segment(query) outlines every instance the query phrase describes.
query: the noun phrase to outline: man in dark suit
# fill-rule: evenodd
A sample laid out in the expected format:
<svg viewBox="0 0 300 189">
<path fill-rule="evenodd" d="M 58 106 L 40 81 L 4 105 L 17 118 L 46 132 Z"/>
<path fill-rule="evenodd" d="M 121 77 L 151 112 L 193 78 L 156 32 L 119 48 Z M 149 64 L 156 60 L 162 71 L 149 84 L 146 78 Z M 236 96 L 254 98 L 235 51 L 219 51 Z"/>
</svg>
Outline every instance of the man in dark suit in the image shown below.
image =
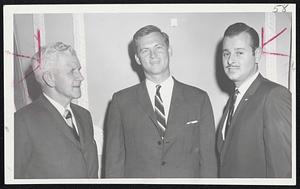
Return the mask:
<svg viewBox="0 0 300 189">
<path fill-rule="evenodd" d="M 261 54 L 261 48 L 259 48 L 259 38 L 257 33 L 254 29 L 243 23 L 237 23 L 228 27 L 224 34 L 223 43 L 223 64 L 225 72 L 235 85 L 235 93 L 229 98 L 217 132 L 217 147 L 219 154 L 219 170 L 220 177 L 251 178 L 268 177 L 291 177 L 291 94 L 285 87 L 265 79 L 258 71 L 258 64 Z"/>
<path fill-rule="evenodd" d="M 211 104 L 208 96 L 206 92 L 195 87 L 189 86 L 176 80 L 170 75 L 169 62 L 169 55 L 170 51 L 168 35 L 155 26 L 149 25 L 142 28 L 136 32 L 133 38 L 136 52 L 135 57 L 137 63 L 141 65 L 146 76 L 146 80 L 136 85 L 120 91 L 114 94 L 112 100 L 109 110 L 106 136 L 105 169 L 105 176 L 108 178 L 141 178 L 150 177 L 154 178 L 189 177 L 217 177 L 217 171 L 216 158 L 214 148 L 215 131 L 213 114 Z"/>
<path fill-rule="evenodd" d="M 41 49 L 33 59 L 33 68 L 39 67 L 35 72 L 35 77 L 41 86 L 43 93 L 37 100 L 15 112 L 14 142 L 14 174 L 16 179 L 34 179 L 38 178 L 42 179 L 51 178 L 98 178 L 98 161 L 96 145 L 93 136 L 93 130 L 92 119 L 89 111 L 75 104 L 71 103 L 71 99 L 78 99 L 81 95 L 81 91 L 80 86 L 83 78 L 80 72 L 80 64 L 74 51 L 71 47 L 60 42 L 49 45 Z"/>
</svg>

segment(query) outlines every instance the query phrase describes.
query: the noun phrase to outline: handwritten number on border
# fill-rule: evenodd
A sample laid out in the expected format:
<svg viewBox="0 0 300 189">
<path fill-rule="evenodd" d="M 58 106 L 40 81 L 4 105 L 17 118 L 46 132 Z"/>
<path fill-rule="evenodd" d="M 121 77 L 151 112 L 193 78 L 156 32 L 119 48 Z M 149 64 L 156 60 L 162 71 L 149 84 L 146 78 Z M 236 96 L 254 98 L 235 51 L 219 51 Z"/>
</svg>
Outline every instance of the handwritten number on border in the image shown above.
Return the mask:
<svg viewBox="0 0 300 189">
<path fill-rule="evenodd" d="M 281 5 L 277 5 L 273 8 L 273 12 L 275 13 L 280 12 L 286 12 L 286 8 L 288 7 L 288 4 L 285 4 Z"/>
</svg>

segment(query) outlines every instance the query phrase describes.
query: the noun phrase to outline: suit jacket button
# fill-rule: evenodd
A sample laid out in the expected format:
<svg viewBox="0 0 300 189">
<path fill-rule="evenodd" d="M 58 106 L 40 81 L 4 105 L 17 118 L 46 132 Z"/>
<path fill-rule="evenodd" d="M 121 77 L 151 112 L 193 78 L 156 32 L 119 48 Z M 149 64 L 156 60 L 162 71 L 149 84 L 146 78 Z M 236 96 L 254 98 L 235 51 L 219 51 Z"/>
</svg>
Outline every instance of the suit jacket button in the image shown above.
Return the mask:
<svg viewBox="0 0 300 189">
<path fill-rule="evenodd" d="M 159 146 L 160 145 L 163 143 L 160 141 L 157 142 Z"/>
<path fill-rule="evenodd" d="M 162 161 L 161 164 L 163 166 L 167 163 L 164 161 Z"/>
</svg>

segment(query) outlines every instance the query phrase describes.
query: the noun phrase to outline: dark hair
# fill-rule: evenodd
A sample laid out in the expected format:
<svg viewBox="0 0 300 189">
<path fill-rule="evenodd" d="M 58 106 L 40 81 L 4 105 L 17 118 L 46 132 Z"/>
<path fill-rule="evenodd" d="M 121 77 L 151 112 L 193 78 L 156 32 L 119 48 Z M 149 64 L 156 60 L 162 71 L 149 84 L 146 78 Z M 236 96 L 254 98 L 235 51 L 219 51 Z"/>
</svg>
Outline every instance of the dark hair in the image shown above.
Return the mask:
<svg viewBox="0 0 300 189">
<path fill-rule="evenodd" d="M 156 32 L 160 33 L 164 39 L 165 44 L 166 44 L 168 48 L 169 46 L 169 37 L 166 33 L 162 32 L 159 28 L 153 25 L 149 25 L 145 26 L 140 29 L 134 34 L 133 39 L 135 50 L 137 53 L 137 47 L 138 49 L 137 43 L 138 45 L 138 39 L 151 33 Z"/>
<path fill-rule="evenodd" d="M 244 32 L 248 33 L 251 39 L 251 43 L 250 45 L 252 48 L 253 54 L 255 51 L 259 46 L 259 37 L 257 32 L 256 31 L 256 30 L 249 26 L 244 23 L 237 23 L 230 25 L 225 31 L 224 33 L 224 37 L 222 38 L 228 37 L 232 37 Z"/>
</svg>

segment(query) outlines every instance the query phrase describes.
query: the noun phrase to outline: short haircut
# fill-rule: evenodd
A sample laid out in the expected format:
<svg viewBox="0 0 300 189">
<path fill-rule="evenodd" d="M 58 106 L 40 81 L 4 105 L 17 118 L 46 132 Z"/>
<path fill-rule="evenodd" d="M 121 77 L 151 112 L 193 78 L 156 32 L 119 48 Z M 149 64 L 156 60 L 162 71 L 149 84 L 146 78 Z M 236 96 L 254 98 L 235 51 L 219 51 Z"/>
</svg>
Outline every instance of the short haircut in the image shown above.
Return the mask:
<svg viewBox="0 0 300 189">
<path fill-rule="evenodd" d="M 161 34 L 164 39 L 165 44 L 166 44 L 168 48 L 169 46 L 169 37 L 166 33 L 162 32 L 159 28 L 153 25 L 149 25 L 145 26 L 140 29 L 134 34 L 133 39 L 135 50 L 136 54 L 137 53 L 138 43 L 139 38 L 140 38 L 154 32 L 157 32 Z"/>
<path fill-rule="evenodd" d="M 259 46 L 259 36 L 255 29 L 249 26 L 244 23 L 236 23 L 231 25 L 225 30 L 224 35 L 223 39 L 224 38 L 227 37 L 231 37 L 236 36 L 244 32 L 248 33 L 251 39 L 251 43 L 250 45 L 252 48 L 253 54 L 255 51 Z"/>
<path fill-rule="evenodd" d="M 35 53 L 31 59 L 31 64 L 32 68 L 34 71 L 35 77 L 38 82 L 41 86 L 42 88 L 44 85 L 43 78 L 42 78 L 44 73 L 48 71 L 51 71 L 54 66 L 56 66 L 56 62 L 58 61 L 58 57 L 62 55 L 67 55 L 76 56 L 77 58 L 75 50 L 69 45 L 67 45 L 61 42 L 54 42 L 56 43 L 51 43 L 47 45 L 40 48 L 38 52 Z"/>
</svg>

